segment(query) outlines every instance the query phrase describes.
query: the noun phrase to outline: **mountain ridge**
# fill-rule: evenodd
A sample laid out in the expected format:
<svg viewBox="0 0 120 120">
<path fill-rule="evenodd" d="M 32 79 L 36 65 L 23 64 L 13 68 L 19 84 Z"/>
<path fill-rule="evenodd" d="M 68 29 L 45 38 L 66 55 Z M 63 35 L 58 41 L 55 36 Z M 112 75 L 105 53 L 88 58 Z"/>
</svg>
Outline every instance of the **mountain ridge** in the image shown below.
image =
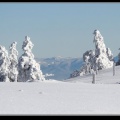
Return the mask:
<svg viewBox="0 0 120 120">
<path fill-rule="evenodd" d="M 52 79 L 63 80 L 69 78 L 70 74 L 75 70 L 77 70 L 75 69 L 79 70 L 83 63 L 83 62 L 82 58 L 72 57 L 52 57 L 50 58 L 36 58 L 36 62 L 37 61 L 39 62 L 41 67 L 40 67 L 44 75 L 47 74 L 54 74 L 54 76 L 47 76 L 46 79 Z"/>
</svg>

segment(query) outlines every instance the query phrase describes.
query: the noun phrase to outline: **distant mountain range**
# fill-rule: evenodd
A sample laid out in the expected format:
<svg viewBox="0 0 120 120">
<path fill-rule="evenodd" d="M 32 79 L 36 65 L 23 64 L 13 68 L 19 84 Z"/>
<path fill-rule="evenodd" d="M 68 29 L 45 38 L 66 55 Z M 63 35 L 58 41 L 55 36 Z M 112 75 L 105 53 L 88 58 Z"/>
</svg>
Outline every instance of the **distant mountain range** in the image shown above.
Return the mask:
<svg viewBox="0 0 120 120">
<path fill-rule="evenodd" d="M 48 74 L 46 77 L 46 79 L 50 79 L 63 80 L 69 78 L 71 73 L 75 70 L 80 70 L 81 65 L 82 67 L 83 62 L 82 58 L 73 58 L 69 57 L 65 58 L 58 56 L 60 57 L 45 58 L 36 58 L 37 61 L 40 62 L 40 67 L 44 75 L 47 74 Z M 51 75 L 51 74 L 55 76 L 49 76 L 49 74 Z"/>
<path fill-rule="evenodd" d="M 58 56 L 59 57 L 44 58 L 36 58 L 37 61 L 40 62 L 40 67 L 44 75 L 46 74 L 46 79 L 53 79 L 60 80 L 64 80 L 69 78 L 71 73 L 72 73 L 76 70 L 80 70 L 81 67 L 83 63 L 83 59 L 82 58 L 78 58 L 66 57 L 66 58 Z M 118 61 L 118 57 L 116 57 L 118 56 L 114 57 L 115 62 Z"/>
</svg>

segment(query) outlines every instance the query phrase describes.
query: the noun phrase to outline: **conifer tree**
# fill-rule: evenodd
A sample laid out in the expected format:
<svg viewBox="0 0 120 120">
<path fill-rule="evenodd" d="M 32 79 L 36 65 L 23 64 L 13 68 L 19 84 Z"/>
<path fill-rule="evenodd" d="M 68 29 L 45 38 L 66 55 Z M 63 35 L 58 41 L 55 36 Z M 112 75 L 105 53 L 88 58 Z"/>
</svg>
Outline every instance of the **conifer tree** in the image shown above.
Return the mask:
<svg viewBox="0 0 120 120">
<path fill-rule="evenodd" d="M 25 41 L 23 43 L 22 48 L 24 52 L 20 58 L 19 59 L 18 64 L 19 72 L 18 81 L 23 82 L 30 81 L 41 80 L 41 81 L 45 80 L 44 76 L 43 75 L 41 69 L 40 71 L 40 67 L 39 63 L 36 62 L 34 58 L 34 56 L 32 52 L 32 49 L 34 45 L 31 41 L 30 38 L 31 37 L 25 36 Z"/>
<path fill-rule="evenodd" d="M 16 48 L 17 42 L 13 42 L 10 47 L 10 56 L 9 57 L 10 61 L 9 72 L 9 78 L 11 82 L 17 82 L 18 72 L 18 60 L 17 55 L 18 57 L 18 52 Z"/>
</svg>

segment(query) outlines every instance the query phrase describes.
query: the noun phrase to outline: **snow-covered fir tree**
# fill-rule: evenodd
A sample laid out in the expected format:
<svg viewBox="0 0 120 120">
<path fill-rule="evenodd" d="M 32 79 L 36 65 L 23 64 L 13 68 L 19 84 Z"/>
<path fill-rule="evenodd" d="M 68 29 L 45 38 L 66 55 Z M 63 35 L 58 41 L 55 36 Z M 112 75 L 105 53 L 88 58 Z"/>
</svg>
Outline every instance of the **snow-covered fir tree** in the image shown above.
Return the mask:
<svg viewBox="0 0 120 120">
<path fill-rule="evenodd" d="M 91 73 L 91 69 L 92 69 L 97 72 L 98 70 L 105 69 L 109 68 L 113 66 L 113 55 L 110 49 L 111 48 L 106 48 L 103 37 L 102 36 L 100 32 L 98 31 L 100 30 L 94 30 L 93 35 L 94 33 L 94 38 L 93 42 L 95 43 L 95 50 L 91 50 L 84 53 L 83 55 L 83 59 L 85 63 L 85 67 L 82 68 L 83 69 L 85 68 L 85 74 L 89 72 L 90 73 Z"/>
<path fill-rule="evenodd" d="M 98 65 L 97 64 L 99 70 L 100 69 L 104 69 L 105 67 L 105 69 L 108 68 L 112 67 L 113 65 L 113 55 L 110 49 L 108 47 L 107 49 L 104 43 L 104 40 L 102 36 L 99 31 L 100 30 L 95 30 L 93 34 L 96 35 L 94 37 L 94 41 L 93 41 L 95 44 L 95 57 L 98 59 L 96 60 Z"/>
<path fill-rule="evenodd" d="M 9 63 L 10 65 L 9 59 L 8 52 L 5 48 L 4 46 L 0 46 L 0 82 L 9 82 L 8 73 L 9 75 Z"/>
<path fill-rule="evenodd" d="M 44 75 L 43 76 L 41 69 L 40 71 L 40 67 L 39 63 L 36 62 L 34 58 L 34 56 L 32 52 L 32 49 L 34 45 L 31 41 L 30 38 L 31 37 L 25 36 L 25 41 L 23 43 L 22 48 L 24 52 L 24 53 L 19 59 L 18 64 L 19 72 L 18 81 L 21 82 L 31 81 L 40 80 L 42 81 L 45 80 Z"/>
<path fill-rule="evenodd" d="M 86 51 L 83 55 L 83 61 L 84 61 L 83 65 L 80 70 L 80 76 L 82 76 L 82 75 L 91 73 L 91 69 L 94 69 L 94 71 L 97 67 L 96 62 L 95 51 L 93 50 L 88 50 L 90 51 Z"/>
<path fill-rule="evenodd" d="M 17 55 L 18 57 L 18 52 L 16 48 L 17 42 L 13 42 L 10 47 L 10 53 L 9 57 L 10 61 L 9 72 L 9 78 L 11 82 L 17 82 L 18 72 L 18 60 Z"/>
<path fill-rule="evenodd" d="M 86 51 L 83 55 L 83 61 L 84 61 L 83 65 L 80 69 L 80 76 L 82 76 L 82 75 L 91 73 L 92 74 L 91 70 L 92 72 L 93 70 L 96 71 L 96 75 L 97 73 L 97 71 L 102 69 L 106 69 L 112 67 L 113 65 L 113 55 L 110 49 L 111 48 L 106 48 L 103 37 L 102 36 L 99 30 L 94 30 L 93 35 L 94 33 L 94 38 L 93 42 L 95 43 L 95 50 L 90 50 Z"/>
</svg>

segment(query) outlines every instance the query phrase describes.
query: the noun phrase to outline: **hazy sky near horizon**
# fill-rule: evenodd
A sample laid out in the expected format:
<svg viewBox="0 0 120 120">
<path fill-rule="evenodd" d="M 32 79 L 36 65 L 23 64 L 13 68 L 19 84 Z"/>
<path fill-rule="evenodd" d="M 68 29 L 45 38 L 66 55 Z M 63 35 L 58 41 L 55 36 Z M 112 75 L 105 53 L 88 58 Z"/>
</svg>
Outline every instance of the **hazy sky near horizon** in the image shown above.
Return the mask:
<svg viewBox="0 0 120 120">
<path fill-rule="evenodd" d="M 69 2 L 64 3 L 60 2 L 59 3 L 47 2 L 29 2 L 23 3 L 21 2 L 17 3 L 11 2 L 5 3 L 6 2 L 0 3 L 0 45 L 4 45 L 8 51 L 10 44 L 14 41 L 18 42 L 17 49 L 19 52 L 19 57 L 23 53 L 22 48 L 22 44 L 27 34 L 30 38 L 34 45 L 33 50 L 34 55 L 39 58 L 48 57 L 60 56 L 65 57 L 82 57 L 83 53 L 91 49 L 95 49 L 93 41 L 94 36 L 93 33 L 94 30 L 97 29 L 99 30 L 104 38 L 104 43 L 105 41 L 106 47 L 110 48 L 114 56 L 118 55 L 119 51 L 118 49 L 120 46 L 120 3 L 98 3 L 92 2 L 94 3 L 84 2 L 73 2 L 69 3 Z"/>
</svg>

